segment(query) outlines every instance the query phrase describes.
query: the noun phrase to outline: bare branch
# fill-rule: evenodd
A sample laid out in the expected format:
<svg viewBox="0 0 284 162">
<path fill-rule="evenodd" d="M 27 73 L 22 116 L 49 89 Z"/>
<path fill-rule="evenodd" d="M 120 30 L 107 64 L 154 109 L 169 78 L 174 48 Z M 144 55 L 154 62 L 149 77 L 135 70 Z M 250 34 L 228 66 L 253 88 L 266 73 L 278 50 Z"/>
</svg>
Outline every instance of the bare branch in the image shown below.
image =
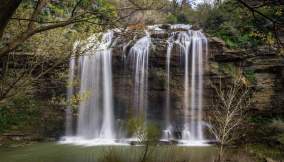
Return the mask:
<svg viewBox="0 0 284 162">
<path fill-rule="evenodd" d="M 211 125 L 209 129 L 219 142 L 220 143 L 219 158 L 223 155 L 223 149 L 224 145 L 228 144 L 234 140 L 237 133 L 236 131 L 244 121 L 244 113 L 245 109 L 249 106 L 249 91 L 246 86 L 242 84 L 242 80 L 240 75 L 238 75 L 237 78 L 233 78 L 231 85 L 227 84 L 222 84 L 221 79 L 218 85 L 211 83 L 211 85 L 216 95 L 216 100 L 212 102 L 212 108 L 209 115 L 209 121 L 210 125 Z"/>
</svg>

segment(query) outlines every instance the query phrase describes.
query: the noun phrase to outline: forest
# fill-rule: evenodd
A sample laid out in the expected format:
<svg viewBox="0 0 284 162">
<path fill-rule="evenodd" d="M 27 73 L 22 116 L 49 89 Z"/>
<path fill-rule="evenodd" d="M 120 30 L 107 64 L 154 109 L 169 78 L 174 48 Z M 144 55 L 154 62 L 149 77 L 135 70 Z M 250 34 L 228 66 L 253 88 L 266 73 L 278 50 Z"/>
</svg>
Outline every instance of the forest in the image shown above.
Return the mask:
<svg viewBox="0 0 284 162">
<path fill-rule="evenodd" d="M 0 5 L 0 161 L 9 162 L 175 162 L 284 162 L 284 1 L 280 0 L 1 0 Z"/>
</svg>

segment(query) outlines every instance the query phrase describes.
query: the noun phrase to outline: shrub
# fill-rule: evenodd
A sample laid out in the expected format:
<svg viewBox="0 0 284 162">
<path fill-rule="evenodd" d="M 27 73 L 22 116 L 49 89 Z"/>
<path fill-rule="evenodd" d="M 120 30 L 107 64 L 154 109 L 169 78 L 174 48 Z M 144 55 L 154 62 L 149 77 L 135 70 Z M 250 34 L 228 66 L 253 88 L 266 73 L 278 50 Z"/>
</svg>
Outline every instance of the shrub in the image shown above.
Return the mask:
<svg viewBox="0 0 284 162">
<path fill-rule="evenodd" d="M 39 120 L 39 113 L 38 103 L 33 99 L 29 97 L 22 96 L 18 96 L 12 100 L 0 106 L 0 133 L 2 133 L 10 131 L 28 131 L 32 130 L 35 125 L 34 123 Z"/>
<path fill-rule="evenodd" d="M 270 122 L 270 127 L 279 131 L 280 132 L 284 132 L 284 121 L 280 119 L 273 119 L 271 123 Z"/>
<path fill-rule="evenodd" d="M 253 84 L 257 82 L 256 81 L 255 71 L 250 69 L 246 69 L 245 71 L 244 69 L 244 75 L 249 82 Z"/>
</svg>

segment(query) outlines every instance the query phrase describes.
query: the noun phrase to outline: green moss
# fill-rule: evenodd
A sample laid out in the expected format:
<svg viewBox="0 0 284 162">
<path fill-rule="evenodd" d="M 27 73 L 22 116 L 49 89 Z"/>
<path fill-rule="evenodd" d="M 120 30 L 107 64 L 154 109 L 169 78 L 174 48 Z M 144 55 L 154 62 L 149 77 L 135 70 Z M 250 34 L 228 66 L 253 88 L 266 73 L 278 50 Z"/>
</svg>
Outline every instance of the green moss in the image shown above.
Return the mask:
<svg viewBox="0 0 284 162">
<path fill-rule="evenodd" d="M 271 122 L 272 120 L 270 117 L 258 115 L 253 115 L 255 116 L 249 116 L 248 120 L 250 123 L 257 124 L 262 124 L 260 125 L 264 124 L 267 124 Z"/>
<path fill-rule="evenodd" d="M 244 75 L 249 82 L 253 84 L 257 82 L 256 81 L 255 71 L 251 69 L 245 69 L 244 71 Z"/>
<path fill-rule="evenodd" d="M 226 74 L 231 76 L 235 76 L 237 73 L 237 68 L 234 64 L 230 63 L 225 63 L 223 64 L 219 64 L 218 69 L 219 71 Z"/>
</svg>

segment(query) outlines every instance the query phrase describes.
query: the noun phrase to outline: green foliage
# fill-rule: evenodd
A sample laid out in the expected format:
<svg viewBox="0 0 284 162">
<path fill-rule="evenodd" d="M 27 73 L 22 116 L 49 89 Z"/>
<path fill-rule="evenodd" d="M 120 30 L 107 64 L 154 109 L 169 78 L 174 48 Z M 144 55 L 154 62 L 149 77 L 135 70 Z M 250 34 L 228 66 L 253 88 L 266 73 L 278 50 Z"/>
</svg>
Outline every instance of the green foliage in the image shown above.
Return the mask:
<svg viewBox="0 0 284 162">
<path fill-rule="evenodd" d="M 158 127 L 153 123 L 148 122 L 146 123 L 143 116 L 138 117 L 130 118 L 127 123 L 127 129 L 131 135 L 137 136 L 138 139 L 140 143 L 145 144 L 149 144 L 153 145 L 157 143 L 159 141 L 160 135 L 160 131 Z"/>
<path fill-rule="evenodd" d="M 277 160 L 282 160 L 284 158 L 284 154 L 282 150 L 275 148 L 270 147 L 266 145 L 260 144 L 255 144 L 253 145 L 248 145 L 247 149 L 248 149 L 249 152 L 255 156 L 256 156 L 260 159 L 264 159 L 266 160 L 267 158 L 271 158 Z"/>
<path fill-rule="evenodd" d="M 255 151 L 259 153 L 267 149 L 271 149 L 274 151 L 268 151 L 266 155 L 271 157 L 274 153 L 274 152 L 278 152 L 282 149 L 283 152 L 284 144 L 284 126 L 283 117 L 275 115 L 270 115 L 266 114 L 260 115 L 260 114 L 252 116 L 248 119 L 249 124 L 254 127 L 253 128 L 249 134 L 248 132 L 248 136 L 250 143 L 257 143 L 261 144 L 261 149 L 265 149 L 261 151 L 259 151 L 257 147 Z M 284 155 L 283 153 L 282 156 Z"/>
<path fill-rule="evenodd" d="M 244 75 L 247 80 L 251 83 L 253 84 L 257 82 L 256 81 L 255 71 L 251 69 L 245 69 L 244 71 Z"/>
<path fill-rule="evenodd" d="M 195 21 L 199 24 L 210 34 L 216 36 L 223 39 L 228 47 L 233 48 L 255 47 L 262 44 L 273 45 L 276 43 L 275 39 L 273 35 L 270 28 L 264 27 L 267 22 L 264 18 L 256 14 L 256 19 L 252 16 L 250 11 L 246 8 L 240 4 L 232 0 L 228 0 L 218 6 L 214 7 L 209 7 L 205 5 L 200 5 L 196 13 L 201 17 L 205 17 L 201 19 L 203 21 Z M 268 7 L 262 7 L 260 11 L 277 19 L 283 17 L 283 12 L 279 9 L 275 9 Z M 206 8 L 208 12 L 200 12 Z"/>
<path fill-rule="evenodd" d="M 161 136 L 159 128 L 157 127 L 158 126 L 152 123 L 149 123 L 147 126 L 146 133 L 147 131 L 147 137 L 148 143 L 150 142 L 151 144 L 155 144 L 159 142 L 160 134 Z"/>
<path fill-rule="evenodd" d="M 274 136 L 274 140 L 275 140 L 280 143 L 280 144 L 284 146 L 284 121 L 280 119 L 273 119 L 269 126 L 275 131 L 273 132 L 276 132 Z"/>
<path fill-rule="evenodd" d="M 158 8 L 164 7 L 162 8 L 164 9 L 158 12 L 163 13 L 161 16 L 165 17 L 164 18 L 160 17 L 160 19 L 165 19 L 161 22 L 163 23 L 176 24 L 186 24 L 191 23 L 192 16 L 194 12 L 190 3 L 186 2 L 186 1 L 182 3 L 177 3 L 177 1 L 164 1 L 159 0 L 158 2 L 157 0 Z M 160 21 L 155 21 L 158 22 Z"/>
<path fill-rule="evenodd" d="M 284 121 L 280 119 L 273 119 L 271 123 L 270 122 L 270 127 L 271 127 L 278 130 L 278 131 L 283 132 L 284 132 Z"/>
<path fill-rule="evenodd" d="M 88 0 L 83 0 L 78 4 L 76 9 L 73 14 L 78 15 L 83 14 L 84 18 L 81 19 L 87 21 L 80 21 L 80 23 L 76 23 L 62 28 L 58 28 L 53 30 L 40 33 L 34 36 L 28 41 L 19 48 L 17 49 L 26 52 L 34 51 L 43 46 L 39 46 L 38 43 L 44 42 L 44 46 L 51 48 L 54 46 L 67 47 L 71 50 L 70 44 L 73 45 L 74 41 L 77 40 L 84 39 L 94 33 L 99 32 L 106 29 L 111 27 L 108 25 L 115 25 L 117 17 L 117 11 L 115 7 L 110 3 L 105 0 L 92 1 Z M 79 0 L 65 0 L 63 1 L 53 1 L 47 2 L 47 5 L 43 8 L 41 13 L 38 16 L 36 20 L 35 27 L 43 26 L 68 20 L 72 16 L 71 14 L 78 1 Z M 26 31 L 27 26 L 29 22 L 24 20 L 21 21 L 17 20 L 11 20 L 5 30 L 4 37 L 7 38 L 0 41 L 0 45 L 5 44 L 7 40 L 12 40 L 18 36 Z M 30 17 L 36 4 L 36 1 L 28 0 L 24 0 L 20 5 L 16 11 L 13 17 L 23 19 L 30 19 Z M 56 53 L 59 55 L 57 51 L 55 52 L 51 52 L 48 50 L 49 53 Z M 63 49 L 66 53 L 70 53 L 65 51 L 64 47 Z M 48 42 L 48 40 L 52 40 Z"/>
<path fill-rule="evenodd" d="M 137 135 L 139 140 L 144 140 L 144 130 L 145 132 L 144 124 L 144 120 L 143 116 L 139 117 L 136 117 L 130 118 L 126 124 L 127 124 L 126 126 L 129 134 L 132 135 Z"/>
<path fill-rule="evenodd" d="M 188 23 L 188 20 L 186 14 L 182 13 L 180 14 L 179 14 L 175 17 L 177 17 L 177 23 L 181 23 L 186 24 Z"/>
<path fill-rule="evenodd" d="M 189 23 L 188 18 L 186 15 L 187 14 L 181 13 L 177 13 L 179 14 L 169 14 L 167 17 L 167 23 L 174 24 L 187 24 Z"/>
<path fill-rule="evenodd" d="M 203 24 L 207 32 L 208 32 L 213 35 L 223 39 L 229 47 L 234 48 L 239 48 L 249 46 L 254 46 L 258 44 L 259 43 L 258 39 L 256 39 L 249 34 L 256 29 L 251 18 L 244 16 L 250 13 L 243 8 L 231 1 L 227 1 L 224 3 L 220 6 L 212 9 L 208 14 L 209 14 L 207 19 Z"/>
<path fill-rule="evenodd" d="M 267 116 L 257 115 L 252 115 L 251 117 L 250 115 L 248 120 L 250 123 L 262 125 L 270 123 L 272 121 L 271 117 Z"/>
<path fill-rule="evenodd" d="M 239 69 L 233 64 L 231 63 L 226 63 L 222 64 L 219 64 L 218 68 L 220 72 L 221 72 L 228 75 L 233 76 L 235 76 L 238 72 Z"/>
<path fill-rule="evenodd" d="M 178 23 L 178 20 L 176 16 L 172 14 L 169 14 L 166 19 L 167 19 L 167 22 L 171 24 L 175 24 Z"/>
<path fill-rule="evenodd" d="M 282 133 L 277 136 L 277 141 L 283 145 L 284 147 L 284 133 Z"/>
<path fill-rule="evenodd" d="M 31 59 L 29 61 L 24 60 L 22 67 L 18 67 L 15 69 L 11 68 L 12 74 L 10 71 L 6 71 L 1 78 L 2 87 L 0 91 L 2 101 L 8 96 L 13 97 L 20 92 L 23 94 L 28 93 L 27 87 L 41 77 L 41 74 L 47 71 L 50 74 L 57 71 L 54 69 L 61 63 L 65 62 L 69 58 L 73 51 L 74 42 L 78 40 L 84 40 L 94 33 L 100 32 L 105 30 L 105 28 L 111 28 L 107 25 L 101 25 L 107 22 L 113 25 L 112 23 L 116 18 L 116 11 L 114 6 L 104 0 L 95 1 L 83 0 L 78 5 L 74 13 L 75 16 L 80 15 L 84 12 L 84 17 L 80 18 L 89 21 L 83 21 L 79 23 L 38 33 L 23 42 L 20 41 L 20 43 L 16 50 L 20 54 L 29 54 Z M 37 28 L 66 21 L 70 19 L 74 7 L 78 1 L 76 0 L 68 0 L 64 1 L 47 1 L 45 5 L 37 17 L 33 26 L 33 28 Z M 20 5 L 13 16 L 22 20 L 17 20 L 11 19 L 5 29 L 3 37 L 0 41 L 0 47 L 3 47 L 7 44 L 20 37 L 26 33 L 30 18 L 34 10 L 37 1 L 31 0 L 24 0 Z M 5 62 L 10 65 L 17 63 L 15 60 L 10 59 Z M 47 67 L 40 72 L 37 70 L 41 67 Z M 12 87 L 9 91 L 5 90 Z M 35 68 L 38 73 L 35 73 Z"/>
<path fill-rule="evenodd" d="M 38 106 L 39 106 L 37 102 L 33 99 L 29 97 L 21 96 L 17 96 L 19 97 L 15 98 L 4 105 L 0 105 L 0 133 L 2 133 L 12 131 L 29 131 L 36 124 L 39 119 L 39 114 L 40 112 Z"/>
<path fill-rule="evenodd" d="M 254 70 L 250 69 L 245 69 L 243 70 L 239 68 L 237 68 L 237 66 L 232 63 L 220 63 L 222 64 L 218 64 L 218 71 L 222 73 L 230 76 L 234 78 L 241 77 L 242 82 L 246 85 L 251 84 L 255 84 L 256 82 L 256 78 Z"/>
</svg>

